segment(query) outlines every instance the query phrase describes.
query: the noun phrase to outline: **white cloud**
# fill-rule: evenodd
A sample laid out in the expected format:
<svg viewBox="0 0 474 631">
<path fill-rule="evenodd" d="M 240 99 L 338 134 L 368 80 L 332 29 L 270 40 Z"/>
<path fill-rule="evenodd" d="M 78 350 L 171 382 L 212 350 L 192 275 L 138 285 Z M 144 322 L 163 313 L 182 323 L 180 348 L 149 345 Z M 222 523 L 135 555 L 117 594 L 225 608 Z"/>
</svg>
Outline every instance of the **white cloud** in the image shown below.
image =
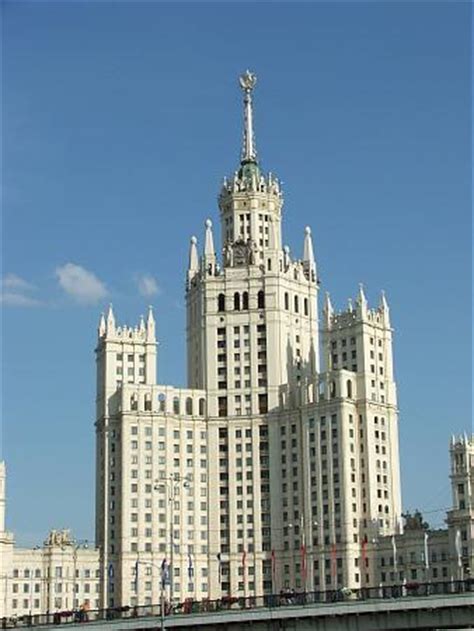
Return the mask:
<svg viewBox="0 0 474 631">
<path fill-rule="evenodd" d="M 108 292 L 103 282 L 98 279 L 95 274 L 74 263 L 67 263 L 56 269 L 56 273 L 60 287 L 77 302 L 81 304 L 95 304 L 107 296 Z"/>
<path fill-rule="evenodd" d="M 160 293 L 160 289 L 155 278 L 150 275 L 146 274 L 138 278 L 138 287 L 140 294 L 146 297 L 150 297 Z"/>
<path fill-rule="evenodd" d="M 10 292 L 4 292 L 1 296 L 1 303 L 7 306 L 27 307 L 31 307 L 40 306 L 42 303 L 38 300 L 29 296 L 18 293 Z"/>
<path fill-rule="evenodd" d="M 4 306 L 27 307 L 33 307 L 42 305 L 41 301 L 27 294 L 34 290 L 34 286 L 22 278 L 15 274 L 6 274 L 1 281 L 1 292 L 0 301 Z"/>
<path fill-rule="evenodd" d="M 15 274 L 6 274 L 2 280 L 2 289 L 15 292 L 18 291 L 29 291 L 35 288 L 28 282 Z"/>
</svg>

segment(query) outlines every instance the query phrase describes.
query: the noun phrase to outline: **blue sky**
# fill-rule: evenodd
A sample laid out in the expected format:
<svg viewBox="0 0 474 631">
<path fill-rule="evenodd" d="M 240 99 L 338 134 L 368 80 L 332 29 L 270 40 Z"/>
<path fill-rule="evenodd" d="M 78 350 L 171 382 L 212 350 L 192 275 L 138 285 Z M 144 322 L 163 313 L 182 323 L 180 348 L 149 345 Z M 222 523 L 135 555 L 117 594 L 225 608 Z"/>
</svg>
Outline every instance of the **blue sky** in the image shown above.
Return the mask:
<svg viewBox="0 0 474 631">
<path fill-rule="evenodd" d="M 221 178 L 235 169 L 239 154 L 242 114 L 237 75 L 248 67 L 257 72 L 256 115 L 257 146 L 263 167 L 279 175 L 285 187 L 284 237 L 296 257 L 302 253 L 304 225 L 311 225 L 323 291 L 330 290 L 335 307 L 343 308 L 362 280 L 372 305 L 386 289 L 395 331 L 395 363 L 400 405 L 400 439 L 404 507 L 422 508 L 433 525 L 440 525 L 449 502 L 448 453 L 449 435 L 471 429 L 471 304 L 470 5 L 466 3 L 217 3 L 3 3 L 3 315 L 2 450 L 8 466 L 8 524 L 22 544 L 40 543 L 50 527 L 72 527 L 79 539 L 94 537 L 94 348 L 99 314 L 111 300 L 119 320 L 134 324 L 150 302 L 155 306 L 159 339 L 159 382 L 185 385 L 184 283 L 189 237 L 196 233 L 202 245 L 204 219 L 218 220 L 216 197 Z"/>
</svg>

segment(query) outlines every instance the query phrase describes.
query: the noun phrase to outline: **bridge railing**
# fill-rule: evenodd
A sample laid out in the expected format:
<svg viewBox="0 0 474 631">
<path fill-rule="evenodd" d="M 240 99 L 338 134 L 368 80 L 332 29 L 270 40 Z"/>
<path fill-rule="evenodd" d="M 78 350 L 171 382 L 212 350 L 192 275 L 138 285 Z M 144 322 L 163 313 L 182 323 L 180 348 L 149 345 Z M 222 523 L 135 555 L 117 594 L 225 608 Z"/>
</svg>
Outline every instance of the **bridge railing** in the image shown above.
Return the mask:
<svg viewBox="0 0 474 631">
<path fill-rule="evenodd" d="M 216 600 L 205 599 L 198 602 L 190 598 L 181 603 L 164 603 L 163 616 L 185 616 L 191 614 L 206 614 L 212 612 L 225 612 L 230 610 L 271 609 L 282 607 L 295 607 L 370 601 L 388 599 L 400 599 L 408 597 L 446 596 L 469 592 L 474 592 L 474 578 L 461 581 L 419 583 L 415 582 L 368 588 L 352 589 L 344 588 L 333 590 L 306 592 L 297 592 L 293 590 L 283 590 L 279 593 L 259 596 L 241 597 L 226 596 Z M 1 619 L 2 629 L 73 624 L 139 618 L 162 617 L 161 605 L 154 605 L 113 607 L 105 609 L 89 610 L 82 608 L 77 610 L 57 611 L 52 613 L 5 617 Z"/>
</svg>

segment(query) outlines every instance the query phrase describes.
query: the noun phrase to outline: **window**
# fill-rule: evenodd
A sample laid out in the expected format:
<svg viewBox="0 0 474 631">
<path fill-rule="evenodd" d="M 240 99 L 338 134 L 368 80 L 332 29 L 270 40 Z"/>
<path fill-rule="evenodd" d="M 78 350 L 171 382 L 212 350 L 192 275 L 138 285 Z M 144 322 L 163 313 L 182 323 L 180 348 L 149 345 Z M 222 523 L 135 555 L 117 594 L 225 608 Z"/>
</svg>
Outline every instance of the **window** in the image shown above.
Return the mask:
<svg viewBox="0 0 474 631">
<path fill-rule="evenodd" d="M 263 290 L 261 290 L 258 292 L 257 299 L 257 305 L 259 309 L 264 309 L 265 307 L 265 295 Z"/>
<path fill-rule="evenodd" d="M 284 304 L 285 310 L 289 310 L 289 296 L 287 292 L 285 292 L 284 297 Z"/>
<path fill-rule="evenodd" d="M 237 291 L 234 295 L 234 310 L 239 311 L 240 309 L 240 295 Z"/>
<path fill-rule="evenodd" d="M 225 295 L 221 293 L 221 294 L 218 295 L 218 311 L 221 312 L 225 311 Z"/>
<path fill-rule="evenodd" d="M 243 292 L 242 299 L 242 306 L 243 310 L 248 310 L 249 306 L 249 297 L 248 292 Z"/>
</svg>

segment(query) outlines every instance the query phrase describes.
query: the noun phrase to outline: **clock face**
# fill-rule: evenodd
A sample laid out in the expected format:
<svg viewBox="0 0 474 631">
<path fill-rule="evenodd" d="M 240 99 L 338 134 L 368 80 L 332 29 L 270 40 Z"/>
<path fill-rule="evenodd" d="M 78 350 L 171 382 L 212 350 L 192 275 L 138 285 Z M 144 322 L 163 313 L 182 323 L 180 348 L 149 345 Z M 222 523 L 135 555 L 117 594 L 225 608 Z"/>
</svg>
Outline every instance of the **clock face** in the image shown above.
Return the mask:
<svg viewBox="0 0 474 631">
<path fill-rule="evenodd" d="M 244 266 L 247 262 L 247 246 L 243 243 L 237 243 L 234 248 L 234 264 L 237 266 Z"/>
</svg>

